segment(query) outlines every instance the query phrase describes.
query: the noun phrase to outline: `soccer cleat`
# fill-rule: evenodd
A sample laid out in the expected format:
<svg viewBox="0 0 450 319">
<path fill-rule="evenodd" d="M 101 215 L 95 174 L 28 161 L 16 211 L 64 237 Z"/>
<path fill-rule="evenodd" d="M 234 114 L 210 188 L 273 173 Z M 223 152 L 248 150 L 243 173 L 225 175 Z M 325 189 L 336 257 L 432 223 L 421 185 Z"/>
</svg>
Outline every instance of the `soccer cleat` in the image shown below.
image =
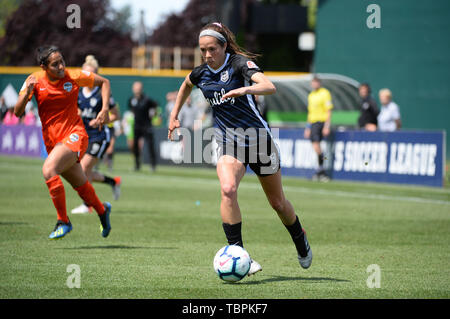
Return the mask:
<svg viewBox="0 0 450 319">
<path fill-rule="evenodd" d="M 91 213 L 92 211 L 92 207 L 90 207 L 83 203 L 79 206 L 71 210 L 71 213 L 74 214 L 84 214 Z"/>
<path fill-rule="evenodd" d="M 120 194 L 121 188 L 120 190 L 121 182 L 121 177 L 119 176 L 115 177 L 114 178 L 115 184 L 112 188 L 114 197 L 114 200 L 118 200 L 120 196 Z"/>
<path fill-rule="evenodd" d="M 324 173 L 320 173 L 322 174 L 319 174 L 318 180 L 321 182 L 328 182 L 330 181 L 330 177 Z"/>
<path fill-rule="evenodd" d="M 260 264 L 252 259 L 251 262 L 250 268 L 248 274 L 248 276 L 254 275 L 256 273 L 263 270 Z"/>
<path fill-rule="evenodd" d="M 110 218 L 111 210 L 111 204 L 108 202 L 106 202 L 103 204 L 105 208 L 105 212 L 101 215 L 99 215 L 99 216 L 101 223 L 101 228 L 100 226 L 102 236 L 105 238 L 108 236 L 111 230 Z"/>
<path fill-rule="evenodd" d="M 309 268 L 312 262 L 312 257 L 313 257 L 311 248 L 309 249 L 306 257 L 302 257 L 299 255 L 298 254 L 298 259 L 300 264 L 302 268 L 306 269 Z"/>
<path fill-rule="evenodd" d="M 300 264 L 302 268 L 306 269 L 310 267 L 312 262 L 312 257 L 313 257 L 311 248 L 307 239 L 306 233 L 303 228 L 304 238 L 306 250 L 307 250 L 307 254 L 305 257 L 301 257 L 299 253 L 298 258 Z"/>
<path fill-rule="evenodd" d="M 49 239 L 53 240 L 60 239 L 62 238 L 72 230 L 72 225 L 69 220 L 69 222 L 67 224 L 59 220 L 57 222 L 53 232 L 49 235 Z"/>
</svg>

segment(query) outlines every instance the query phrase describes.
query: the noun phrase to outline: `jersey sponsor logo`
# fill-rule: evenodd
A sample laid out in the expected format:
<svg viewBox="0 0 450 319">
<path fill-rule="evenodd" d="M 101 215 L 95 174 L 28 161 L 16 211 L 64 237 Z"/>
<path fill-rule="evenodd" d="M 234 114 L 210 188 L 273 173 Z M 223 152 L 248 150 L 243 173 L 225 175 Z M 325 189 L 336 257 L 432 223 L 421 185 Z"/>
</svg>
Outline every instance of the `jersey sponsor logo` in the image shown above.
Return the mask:
<svg viewBox="0 0 450 319">
<path fill-rule="evenodd" d="M 226 70 L 222 72 L 220 76 L 220 80 L 223 82 L 227 82 L 229 79 L 229 75 L 228 70 Z"/>
<path fill-rule="evenodd" d="M 212 98 L 206 98 L 206 99 L 210 104 L 212 106 L 216 106 L 220 105 L 224 103 L 231 102 L 229 103 L 234 104 L 235 102 L 235 98 L 232 98 L 222 99 L 222 96 L 226 94 L 226 92 L 224 88 L 222 88 L 220 92 L 214 92 L 214 97 Z"/>
<path fill-rule="evenodd" d="M 70 92 L 72 90 L 73 86 L 71 82 L 67 82 L 63 84 L 63 87 L 65 91 Z"/>
<path fill-rule="evenodd" d="M 74 133 L 73 133 L 69 136 L 69 140 L 72 142 L 76 142 L 80 139 L 79 138 L 78 134 Z"/>
<path fill-rule="evenodd" d="M 81 116 L 83 118 L 87 118 L 89 119 L 96 118 L 97 114 L 92 108 L 86 108 L 84 109 L 83 110 Z"/>
<path fill-rule="evenodd" d="M 250 69 L 256 69 L 259 67 L 252 61 L 247 61 L 247 67 Z"/>
</svg>

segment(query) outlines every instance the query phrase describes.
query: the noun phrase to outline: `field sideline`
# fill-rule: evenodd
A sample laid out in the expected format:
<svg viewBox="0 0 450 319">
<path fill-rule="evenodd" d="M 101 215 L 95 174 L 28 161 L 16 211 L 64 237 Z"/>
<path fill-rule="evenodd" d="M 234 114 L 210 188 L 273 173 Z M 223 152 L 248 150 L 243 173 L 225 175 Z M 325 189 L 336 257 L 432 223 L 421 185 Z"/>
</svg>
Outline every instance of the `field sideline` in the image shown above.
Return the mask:
<svg viewBox="0 0 450 319">
<path fill-rule="evenodd" d="M 110 186 L 94 184 L 100 199 L 112 203 L 112 231 L 107 239 L 101 238 L 97 214 L 69 215 L 73 225 L 73 231 L 60 241 L 50 241 L 46 239 L 56 223 L 56 215 L 41 173 L 42 160 L 0 156 L 0 298 L 171 298 L 279 298 L 292 299 L 341 298 L 450 298 L 450 188 L 432 188 L 348 182 L 313 183 L 304 179 L 284 178 L 285 193 L 295 208 L 307 232 L 314 255 L 312 267 L 306 271 L 300 268 L 290 236 L 268 204 L 255 176 L 247 175 L 240 186 L 239 199 L 243 217 L 243 236 L 245 248 L 263 266 L 263 271 L 236 284 L 228 284 L 219 280 L 212 269 L 212 261 L 216 251 L 226 244 L 219 215 L 219 184 L 214 170 L 161 166 L 156 173 L 151 173 L 147 164 L 139 173 L 133 171 L 132 155 L 117 154 L 113 174 L 123 177 L 122 197 L 114 202 Z M 374 263 L 381 268 L 380 288 L 368 288 L 366 281 L 370 274 L 365 270 Z M 69 274 L 67 267 L 74 264 L 80 266 L 81 288 L 70 288 L 66 285 Z M 65 182 L 68 212 L 80 203 L 75 191 Z"/>
</svg>

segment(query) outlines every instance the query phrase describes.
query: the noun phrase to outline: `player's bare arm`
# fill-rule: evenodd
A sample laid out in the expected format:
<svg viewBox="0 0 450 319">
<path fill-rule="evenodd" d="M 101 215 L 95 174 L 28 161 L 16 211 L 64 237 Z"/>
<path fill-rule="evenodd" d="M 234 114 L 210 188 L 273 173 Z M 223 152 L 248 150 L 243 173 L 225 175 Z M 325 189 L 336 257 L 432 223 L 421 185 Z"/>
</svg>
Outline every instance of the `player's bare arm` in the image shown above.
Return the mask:
<svg viewBox="0 0 450 319">
<path fill-rule="evenodd" d="M 109 100 L 111 95 L 111 91 L 110 84 L 109 80 L 97 74 L 94 74 L 94 86 L 98 86 L 101 87 L 102 101 L 102 110 L 98 114 L 96 118 L 90 122 L 91 126 L 95 127 L 99 126 L 100 130 L 103 124 L 109 123 Z"/>
<path fill-rule="evenodd" d="M 276 88 L 272 82 L 261 72 L 258 72 L 252 75 L 251 80 L 256 83 L 251 86 L 238 88 L 239 89 L 232 90 L 223 95 L 222 99 L 224 100 L 228 98 L 238 97 L 244 95 L 248 94 L 257 95 L 268 95 L 276 93 Z"/>
<path fill-rule="evenodd" d="M 331 118 L 332 111 L 330 109 L 327 113 L 327 119 L 324 124 L 323 131 L 322 129 L 322 133 L 324 136 L 328 136 L 330 134 Z"/>
<path fill-rule="evenodd" d="M 31 76 L 27 78 L 26 83 L 26 93 L 24 94 L 19 95 L 19 97 L 14 108 L 14 114 L 18 117 L 19 117 L 24 113 L 28 99 L 30 95 L 33 90 L 35 85 L 37 82 L 36 78 L 33 76 Z"/>
<path fill-rule="evenodd" d="M 188 74 L 185 79 L 181 86 L 176 99 L 175 104 L 170 116 L 168 132 L 168 139 L 173 140 L 172 134 L 175 129 L 180 127 L 180 123 L 178 119 L 178 115 L 180 111 L 186 100 L 190 94 L 194 85 L 192 83 L 189 78 L 190 74 Z"/>
</svg>

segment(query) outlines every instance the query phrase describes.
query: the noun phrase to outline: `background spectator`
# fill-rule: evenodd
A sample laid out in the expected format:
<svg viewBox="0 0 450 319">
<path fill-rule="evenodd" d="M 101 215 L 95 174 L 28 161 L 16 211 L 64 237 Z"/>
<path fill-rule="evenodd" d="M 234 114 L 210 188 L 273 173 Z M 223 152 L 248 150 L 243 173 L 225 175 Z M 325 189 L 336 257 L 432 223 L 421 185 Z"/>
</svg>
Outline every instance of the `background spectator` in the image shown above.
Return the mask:
<svg viewBox="0 0 450 319">
<path fill-rule="evenodd" d="M 0 96 L 0 123 L 2 122 L 5 115 L 6 115 L 7 109 L 7 108 L 4 97 L 2 96 Z"/>
<path fill-rule="evenodd" d="M 131 153 L 132 152 L 133 154 L 134 136 L 134 113 L 128 110 L 124 112 L 121 122 L 122 132 L 125 136 L 126 137 L 127 145 Z"/>
<path fill-rule="evenodd" d="M 165 114 L 165 118 L 168 119 L 169 119 L 170 114 L 174 106 L 177 94 L 177 91 L 171 91 L 166 94 L 166 99 Z"/>
<path fill-rule="evenodd" d="M 397 104 L 392 101 L 392 94 L 390 90 L 385 88 L 379 91 L 379 97 L 381 105 L 381 110 L 378 116 L 378 127 L 380 131 L 395 131 L 401 129 L 401 120 L 399 108 Z"/>
<path fill-rule="evenodd" d="M 358 120 L 358 124 L 359 128 L 369 131 L 376 131 L 378 122 L 377 119 L 379 112 L 376 102 L 371 95 L 371 89 L 368 83 L 362 83 L 359 88 L 359 94 L 361 98 L 360 109 L 360 116 Z"/>
<path fill-rule="evenodd" d="M 34 108 L 32 104 L 28 104 L 26 108 L 25 114 L 23 118 L 21 118 L 21 123 L 28 126 L 35 126 L 37 123 L 37 117 L 35 113 Z"/>
<path fill-rule="evenodd" d="M 311 139 L 312 146 L 318 158 L 318 168 L 312 180 L 329 181 L 329 177 L 326 173 L 323 165 L 324 163 L 324 156 L 319 143 L 330 134 L 331 119 L 332 109 L 333 107 L 331 93 L 327 89 L 322 87 L 320 79 L 316 77 L 314 77 L 311 82 L 312 90 L 308 96 L 308 107 L 307 126 L 304 132 L 304 139 Z"/>
<path fill-rule="evenodd" d="M 194 130 L 210 127 L 213 125 L 212 113 L 212 109 L 208 101 L 205 99 L 203 94 L 200 89 L 194 88 L 191 93 L 190 98 L 192 102 L 198 110 L 198 116 L 197 119 L 201 120 L 194 123 Z"/>
<path fill-rule="evenodd" d="M 152 124 L 152 119 L 156 113 L 157 103 L 145 95 L 143 91 L 143 84 L 139 81 L 133 82 L 132 88 L 133 96 L 129 98 L 128 107 L 134 114 L 134 138 L 133 149 L 135 160 L 135 170 L 140 170 L 141 163 L 140 154 L 141 147 L 139 142 L 142 138 L 146 141 L 148 148 L 150 159 L 150 163 L 152 171 L 155 171 L 157 162 L 154 144 L 154 138 Z"/>
<path fill-rule="evenodd" d="M 20 120 L 14 113 L 14 106 L 9 106 L 3 120 L 2 124 L 5 125 L 15 125 L 19 124 Z"/>
<path fill-rule="evenodd" d="M 199 111 L 197 107 L 192 102 L 191 98 L 189 97 L 188 97 L 185 103 L 185 104 L 180 111 L 179 116 L 181 127 L 187 128 L 193 130 L 194 128 L 195 121 L 199 119 Z"/>
</svg>

